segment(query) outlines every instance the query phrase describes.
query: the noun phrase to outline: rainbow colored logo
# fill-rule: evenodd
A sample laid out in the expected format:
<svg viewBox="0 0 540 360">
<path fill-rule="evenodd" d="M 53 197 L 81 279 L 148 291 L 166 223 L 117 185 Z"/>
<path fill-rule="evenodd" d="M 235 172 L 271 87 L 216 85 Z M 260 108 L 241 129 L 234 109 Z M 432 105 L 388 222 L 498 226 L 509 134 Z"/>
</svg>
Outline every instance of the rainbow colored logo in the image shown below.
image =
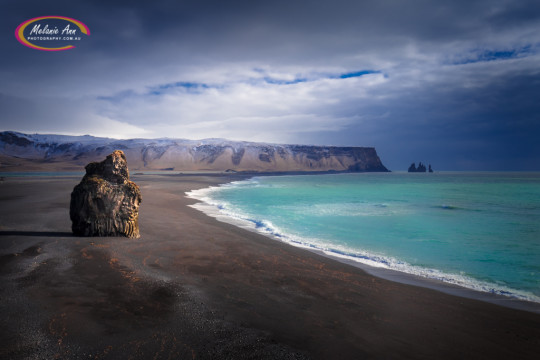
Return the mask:
<svg viewBox="0 0 540 360">
<path fill-rule="evenodd" d="M 15 29 L 15 37 L 21 44 L 34 49 L 45 51 L 61 51 L 71 49 L 76 47 L 71 43 L 82 40 L 80 34 L 90 35 L 90 30 L 85 24 L 72 18 L 60 16 L 44 16 L 33 18 L 23 22 Z M 50 27 L 46 20 L 54 21 L 56 25 Z M 63 26 L 58 27 L 59 22 L 65 23 Z M 38 45 L 32 42 L 40 43 Z M 71 45 L 64 45 L 67 43 Z M 75 25 L 75 27 L 70 26 Z"/>
</svg>

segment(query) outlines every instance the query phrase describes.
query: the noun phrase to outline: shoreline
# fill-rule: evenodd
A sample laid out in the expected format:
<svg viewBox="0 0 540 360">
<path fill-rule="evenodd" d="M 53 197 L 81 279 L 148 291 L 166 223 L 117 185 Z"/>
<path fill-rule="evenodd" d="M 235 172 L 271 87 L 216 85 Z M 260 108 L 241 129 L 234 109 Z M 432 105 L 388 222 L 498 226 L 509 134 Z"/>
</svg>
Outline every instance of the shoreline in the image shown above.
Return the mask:
<svg viewBox="0 0 540 360">
<path fill-rule="evenodd" d="M 208 216 L 248 231 L 263 235 L 272 240 L 309 251 L 317 254 L 363 270 L 369 274 L 383 279 L 405 284 L 427 288 L 439 291 L 446 294 L 483 301 L 510 308 L 522 310 L 540 314 L 540 302 L 529 300 L 521 299 L 515 296 L 508 296 L 475 289 L 434 278 L 425 277 L 420 275 L 383 267 L 373 266 L 361 261 L 355 259 L 354 255 L 341 254 L 328 250 L 321 249 L 311 245 L 292 241 L 286 241 L 282 237 L 266 231 L 261 230 L 251 221 L 244 219 L 236 218 L 223 213 L 215 206 L 206 202 L 199 196 L 195 194 L 189 194 L 199 190 L 204 190 L 228 184 L 237 181 L 249 180 L 255 177 L 264 176 L 275 176 L 273 175 L 261 175 L 247 176 L 231 182 L 214 185 L 209 188 L 195 189 L 185 193 L 187 197 L 197 200 L 199 203 L 189 206 Z"/>
<path fill-rule="evenodd" d="M 279 172 L 275 173 L 241 172 L 197 171 L 186 172 L 166 171 L 148 171 L 144 173 L 134 172 L 131 177 L 158 177 L 185 178 L 209 177 L 215 179 L 222 179 L 208 187 L 196 187 L 185 192 L 185 196 L 198 202 L 188 206 L 214 219 L 260 235 L 283 244 L 308 251 L 319 255 L 360 269 L 373 276 L 383 279 L 403 284 L 417 286 L 442 292 L 446 294 L 490 303 L 509 308 L 540 314 L 540 302 L 536 302 L 474 289 L 436 279 L 392 269 L 373 266 L 356 260 L 347 255 L 343 255 L 298 243 L 286 241 L 273 234 L 257 230 L 252 223 L 242 219 L 237 219 L 222 213 L 213 206 L 196 197 L 188 195 L 189 192 L 207 189 L 211 187 L 218 187 L 238 181 L 248 180 L 255 177 L 274 176 L 303 176 L 348 173 L 335 171 L 325 172 Z M 40 174 L 36 176 L 30 172 L 23 172 L 24 176 L 16 175 L 7 177 L 13 179 L 59 179 L 82 178 L 85 172 L 71 172 L 67 171 L 53 176 Z M 518 173 L 531 173 L 519 171 Z"/>
<path fill-rule="evenodd" d="M 239 176 L 184 176 L 136 175 L 131 178 L 140 186 L 143 197 L 140 213 L 141 238 L 78 238 L 71 234 L 69 216 L 69 194 L 80 178 L 9 179 L 0 184 L 0 274 L 3 286 L 0 290 L 0 309 L 5 325 L 0 331 L 0 339 L 5 346 L 0 351 L 0 357 L 15 359 L 42 358 L 85 358 L 112 359 L 121 358 L 274 359 L 439 358 L 443 359 L 470 358 L 486 359 L 511 358 L 535 359 L 540 349 L 540 315 L 470 299 L 447 295 L 435 290 L 381 279 L 358 268 L 219 221 L 190 207 L 197 202 L 183 195 L 187 191 L 237 180 Z"/>
</svg>

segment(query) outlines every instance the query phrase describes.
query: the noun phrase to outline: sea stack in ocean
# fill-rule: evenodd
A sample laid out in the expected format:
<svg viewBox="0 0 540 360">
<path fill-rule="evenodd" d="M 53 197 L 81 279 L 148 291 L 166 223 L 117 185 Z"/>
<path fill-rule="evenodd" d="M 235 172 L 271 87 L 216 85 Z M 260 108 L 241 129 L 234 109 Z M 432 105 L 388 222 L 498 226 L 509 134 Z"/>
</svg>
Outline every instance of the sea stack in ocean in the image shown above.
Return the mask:
<svg viewBox="0 0 540 360">
<path fill-rule="evenodd" d="M 421 162 L 420 161 L 418 167 L 416 167 L 415 163 L 412 163 L 408 169 L 408 172 L 426 172 L 426 166 Z M 427 170 L 431 173 L 433 173 L 433 171 L 430 163 L 429 165 L 429 170 Z"/>
<path fill-rule="evenodd" d="M 116 150 L 103 161 L 89 163 L 85 168 L 87 173 L 74 189 L 71 195 L 70 212 L 70 217 L 72 221 L 72 230 L 75 235 L 82 236 L 124 236 L 134 238 L 139 238 L 138 212 L 142 197 L 138 186 L 133 182 L 129 180 L 129 173 L 126 158 L 122 151 Z"/>
</svg>

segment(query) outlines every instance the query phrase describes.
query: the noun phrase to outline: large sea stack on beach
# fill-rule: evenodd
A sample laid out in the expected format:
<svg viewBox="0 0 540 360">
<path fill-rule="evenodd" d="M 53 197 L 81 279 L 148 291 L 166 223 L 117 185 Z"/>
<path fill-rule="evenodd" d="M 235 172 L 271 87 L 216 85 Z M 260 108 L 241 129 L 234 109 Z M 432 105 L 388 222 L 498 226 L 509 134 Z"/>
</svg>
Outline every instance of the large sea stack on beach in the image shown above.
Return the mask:
<svg viewBox="0 0 540 360">
<path fill-rule="evenodd" d="M 99 163 L 93 162 L 86 166 L 86 174 L 82 180 L 74 189 L 71 195 L 70 212 L 73 233 L 80 236 L 123 236 L 135 238 L 139 237 L 138 213 L 142 197 L 138 186 L 133 182 L 129 180 L 129 172 L 125 155 L 122 151 L 118 150 L 107 156 L 105 160 Z"/>
</svg>

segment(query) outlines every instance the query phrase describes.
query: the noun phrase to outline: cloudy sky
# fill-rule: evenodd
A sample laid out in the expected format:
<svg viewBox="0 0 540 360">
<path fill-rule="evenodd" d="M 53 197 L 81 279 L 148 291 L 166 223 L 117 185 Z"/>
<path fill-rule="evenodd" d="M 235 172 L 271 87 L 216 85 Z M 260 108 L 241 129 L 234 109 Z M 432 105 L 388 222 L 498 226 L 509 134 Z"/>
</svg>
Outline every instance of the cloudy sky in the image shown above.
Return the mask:
<svg viewBox="0 0 540 360">
<path fill-rule="evenodd" d="M 265 142 L 352 146 L 375 146 L 384 164 L 392 170 L 406 169 L 412 161 L 430 162 L 436 170 L 540 170 L 540 2 L 521 0 L 446 1 L 366 0 L 250 0 L 177 0 L 151 1 L 123 0 L 39 1 L 3 0 L 0 21 L 2 55 L 0 59 L 0 129 L 32 133 L 82 134 L 121 138 L 153 138 L 164 137 L 197 139 L 213 137 Z M 15 39 L 14 30 L 23 20 L 46 15 L 68 16 L 84 22 L 92 34 L 70 51 L 46 52 L 25 47 Z"/>
</svg>

